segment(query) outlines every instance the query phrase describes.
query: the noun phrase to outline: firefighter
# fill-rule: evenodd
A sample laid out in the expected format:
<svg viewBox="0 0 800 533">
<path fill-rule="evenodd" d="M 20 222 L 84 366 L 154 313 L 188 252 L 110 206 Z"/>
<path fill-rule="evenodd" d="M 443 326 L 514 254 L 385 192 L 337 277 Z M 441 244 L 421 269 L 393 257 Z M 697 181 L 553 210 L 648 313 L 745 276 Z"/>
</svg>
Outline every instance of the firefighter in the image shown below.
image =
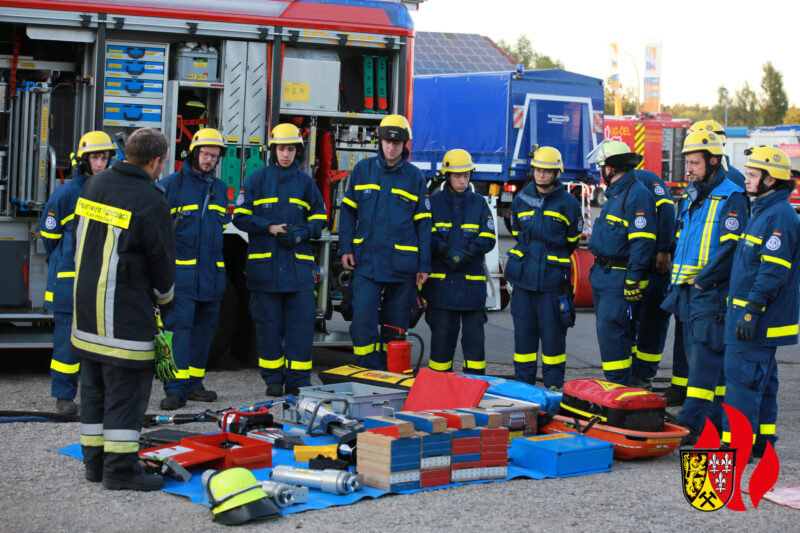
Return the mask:
<svg viewBox="0 0 800 533">
<path fill-rule="evenodd" d="M 169 146 L 167 138 L 156 128 L 142 128 L 131 134 L 124 149 L 126 161 L 115 161 L 112 167 L 89 179 L 76 206 L 76 265 L 74 317 L 71 339 L 73 350 L 81 356 L 81 442 L 87 481 L 102 482 L 107 489 L 158 490 L 164 485 L 161 475 L 144 473 L 138 461 L 139 433 L 143 417 L 149 401 L 154 372 L 156 321 L 154 307 L 171 304 L 174 289 L 175 251 L 170 214 L 161 189 L 152 182 L 163 172 Z"/>
<path fill-rule="evenodd" d="M 541 340 L 542 376 L 545 387 L 555 390 L 563 388 L 566 359 L 565 344 L 567 328 L 574 325 L 574 304 L 570 281 L 571 263 L 570 256 L 578 244 L 583 227 L 580 205 L 574 196 L 567 192 L 559 180 L 559 175 L 564 169 L 561 153 L 553 147 L 540 147 L 534 153 L 531 163 L 532 181 L 515 196 L 511 209 L 511 230 L 517 242 L 507 253 L 505 277 L 513 286 L 511 309 L 514 326 L 514 357 L 515 379 L 532 384 L 536 384 L 538 349 Z"/>
<path fill-rule="evenodd" d="M 603 368 L 606 380 L 624 385 L 630 385 L 632 378 L 632 350 L 635 336 L 639 302 L 644 298 L 652 262 L 656 255 L 658 231 L 654 197 L 636 177 L 634 169 L 642 160 L 642 156 L 631 151 L 625 143 L 618 141 L 604 141 L 589 155 L 600 168 L 601 175 L 607 186 L 606 195 L 608 199 L 601 212 L 589 241 L 589 248 L 596 257 L 590 272 L 590 282 L 594 298 L 597 332 Z"/>
<path fill-rule="evenodd" d="M 683 194 L 677 210 L 677 239 L 669 292 L 662 305 L 664 309 L 679 316 L 689 368 L 686 397 L 677 423 L 688 428 L 693 432 L 685 438 L 685 443 L 692 443 L 700 432 L 707 416 L 719 428 L 721 424 L 721 403 L 725 393 L 723 370 L 723 324 L 733 253 L 747 219 L 747 200 L 742 189 L 727 177 L 727 173 L 722 163 L 723 150 L 721 140 L 716 133 L 703 130 L 689 134 L 685 140 L 683 150 L 689 184 Z"/>
<path fill-rule="evenodd" d="M 69 339 L 72 326 L 73 284 L 75 274 L 73 229 L 75 206 L 86 182 L 90 176 L 107 168 L 116 147 L 107 134 L 101 131 L 91 131 L 81 137 L 77 150 L 77 161 L 73 169 L 73 179 L 54 191 L 45 207 L 46 216 L 40 219 L 40 233 L 48 262 L 48 276 L 44 307 L 54 313 L 53 356 L 51 362 L 51 395 L 56 398 L 56 411 L 63 414 L 77 415 L 78 407 L 74 402 L 77 394 L 80 364 L 80 357 L 72 352 Z"/>
<path fill-rule="evenodd" d="M 724 127 L 718 122 L 714 120 L 701 120 L 692 124 L 688 131 L 690 133 L 701 131 L 713 132 L 718 135 L 723 147 L 726 145 L 727 137 Z M 728 178 L 743 189 L 745 188 L 745 177 L 741 172 L 730 164 L 730 159 L 728 155 L 723 155 L 722 164 L 727 172 Z"/>
<path fill-rule="evenodd" d="M 670 280 L 671 255 L 674 242 L 675 208 L 670 192 L 661 178 L 653 172 L 647 170 L 635 169 L 636 178 L 642 182 L 654 197 L 657 221 L 657 252 L 649 273 L 649 283 L 639 307 L 638 326 L 632 369 L 632 386 L 651 388 L 653 378 L 656 374 L 663 354 L 669 323 L 670 314 L 660 308 Z"/>
<path fill-rule="evenodd" d="M 354 272 L 352 285 L 354 314 L 350 329 L 356 360 L 360 365 L 372 369 L 386 369 L 386 344 L 393 336 L 391 328 L 379 327 L 379 322 L 404 330 L 408 329 L 415 287 L 424 284 L 431 271 L 431 212 L 425 181 L 419 169 L 408 162 L 409 151 L 405 144 L 411 139 L 411 130 L 407 120 L 402 115 L 387 115 L 381 122 L 377 131 L 379 142 L 378 155 L 358 162 L 351 173 L 348 189 L 343 199 L 340 217 L 339 251 L 343 267 Z"/>
<path fill-rule="evenodd" d="M 484 265 L 484 255 L 495 247 L 496 241 L 494 220 L 485 199 L 468 188 L 474 165 L 470 154 L 461 148 L 447 151 L 443 159 L 441 171 L 445 178 L 444 188 L 430 197 L 433 225 L 431 239 L 432 271 L 428 282 L 424 285 L 422 293 L 428 301 L 426 320 L 431 330 L 431 352 L 428 367 L 438 371 L 451 371 L 461 324 L 462 328 L 461 344 L 464 358 L 463 372 L 473 374 L 485 374 L 484 325 L 487 321 L 486 306 L 486 277 Z"/>
<path fill-rule="evenodd" d="M 165 192 L 166 200 L 172 214 L 176 249 L 176 284 L 174 305 L 164 319 L 165 328 L 173 332 L 173 352 L 177 370 L 177 379 L 164 384 L 165 395 L 159 407 L 164 410 L 173 410 L 184 406 L 187 400 L 213 403 L 217 398 L 216 392 L 204 388 L 203 380 L 211 342 L 219 314 L 220 303 L 225 289 L 226 279 L 223 255 L 223 232 L 230 219 L 227 209 L 227 185 L 214 175 L 219 161 L 225 154 L 225 146 L 221 133 L 215 129 L 205 128 L 194 134 L 189 148 L 190 152 L 180 170 L 159 181 Z"/>
<path fill-rule="evenodd" d="M 260 373 L 267 387 L 266 395 L 297 394 L 299 387 L 310 385 L 313 336 L 316 313 L 314 286 L 316 282 L 316 265 L 310 239 L 318 239 L 327 223 L 327 216 L 321 195 L 311 177 L 299 168 L 303 147 L 303 141 L 299 130 L 294 124 L 284 123 L 273 128 L 269 142 L 269 165 L 254 172 L 248 177 L 236 201 L 234 224 L 249 235 L 247 267 L 247 287 L 251 291 L 250 310 L 256 325 Z"/>
<path fill-rule="evenodd" d="M 768 443 L 774 444 L 778 438 L 776 434 L 778 375 L 775 353 L 777 346 L 792 345 L 798 343 L 798 287 L 800 283 L 800 221 L 787 199 L 796 186 L 791 178 L 790 159 L 784 151 L 770 147 L 760 147 L 753 150 L 745 166 L 747 194 L 755 199 L 752 208 L 752 217 L 737 244 L 731 274 L 725 325 L 725 348 L 724 369 L 727 382 L 725 401 L 746 415 L 756 435 L 753 452 L 756 457 L 762 457 Z M 730 429 L 726 417 L 723 423 L 723 442 L 730 444 Z"/>
</svg>

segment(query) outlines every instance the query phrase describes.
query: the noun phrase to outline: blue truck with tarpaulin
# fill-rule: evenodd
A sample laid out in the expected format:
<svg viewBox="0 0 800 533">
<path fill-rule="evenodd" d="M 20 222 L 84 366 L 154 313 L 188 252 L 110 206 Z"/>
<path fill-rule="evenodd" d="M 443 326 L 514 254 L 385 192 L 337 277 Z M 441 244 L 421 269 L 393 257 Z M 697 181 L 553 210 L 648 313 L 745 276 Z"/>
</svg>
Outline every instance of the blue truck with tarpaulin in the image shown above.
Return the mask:
<svg viewBox="0 0 800 533">
<path fill-rule="evenodd" d="M 413 132 L 411 162 L 421 169 L 427 178 L 434 179 L 446 151 L 455 148 L 465 149 L 472 155 L 475 165 L 472 180 L 476 193 L 497 197 L 497 209 L 506 221 L 514 193 L 520 189 L 528 178 L 532 145 L 553 146 L 562 153 L 565 170 L 563 177 L 566 181 L 582 182 L 590 186 L 581 189 L 596 198 L 603 193 L 596 185 L 600 182 L 597 167 L 586 162 L 586 156 L 603 138 L 604 85 L 601 79 L 578 74 L 559 69 L 529 71 L 414 76 Z"/>
</svg>

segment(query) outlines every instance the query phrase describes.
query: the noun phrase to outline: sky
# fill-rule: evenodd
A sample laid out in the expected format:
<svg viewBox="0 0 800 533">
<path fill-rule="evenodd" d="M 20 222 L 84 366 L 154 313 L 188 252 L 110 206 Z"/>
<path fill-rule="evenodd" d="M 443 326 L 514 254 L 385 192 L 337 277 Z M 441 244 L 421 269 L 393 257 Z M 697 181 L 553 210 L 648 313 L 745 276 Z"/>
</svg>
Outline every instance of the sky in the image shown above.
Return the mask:
<svg viewBox="0 0 800 533">
<path fill-rule="evenodd" d="M 717 101 L 717 87 L 725 85 L 732 98 L 746 80 L 759 93 L 763 64 L 769 60 L 783 75 L 784 86 L 790 105 L 800 105 L 800 0 L 723 1 L 693 0 L 607 0 L 603 2 L 584 0 L 559 0 L 548 2 L 533 0 L 425 0 L 412 15 L 417 31 L 476 33 L 513 44 L 522 33 L 531 39 L 535 51 L 562 60 L 567 70 L 604 79 L 610 75 L 609 43 L 617 36 L 621 49 L 619 61 L 623 86 L 633 86 L 637 68 L 640 74 L 644 72 L 645 41 L 656 40 L 662 42 L 661 103 L 714 105 Z"/>
</svg>

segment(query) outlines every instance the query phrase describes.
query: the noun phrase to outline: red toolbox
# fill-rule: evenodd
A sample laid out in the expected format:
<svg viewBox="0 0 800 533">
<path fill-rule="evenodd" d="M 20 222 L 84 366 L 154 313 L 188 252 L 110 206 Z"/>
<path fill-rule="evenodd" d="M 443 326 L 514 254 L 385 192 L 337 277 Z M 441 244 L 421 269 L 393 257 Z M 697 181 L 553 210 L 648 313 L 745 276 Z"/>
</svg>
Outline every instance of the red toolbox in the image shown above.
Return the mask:
<svg viewBox="0 0 800 533">
<path fill-rule="evenodd" d="M 654 432 L 663 431 L 666 402 L 666 398 L 639 388 L 629 387 L 598 379 L 588 378 L 565 382 L 560 414 L 569 417 L 575 417 L 587 420 L 597 417 L 603 424 L 631 430 Z"/>
<path fill-rule="evenodd" d="M 272 447 L 270 443 L 237 434 L 223 432 L 219 433 L 182 438 L 179 442 L 145 449 L 139 451 L 139 456 L 162 458 L 171 457 L 182 466 L 186 467 L 202 465 L 206 468 L 221 470 L 236 467 L 243 467 L 249 469 L 265 468 L 272 466 Z"/>
</svg>

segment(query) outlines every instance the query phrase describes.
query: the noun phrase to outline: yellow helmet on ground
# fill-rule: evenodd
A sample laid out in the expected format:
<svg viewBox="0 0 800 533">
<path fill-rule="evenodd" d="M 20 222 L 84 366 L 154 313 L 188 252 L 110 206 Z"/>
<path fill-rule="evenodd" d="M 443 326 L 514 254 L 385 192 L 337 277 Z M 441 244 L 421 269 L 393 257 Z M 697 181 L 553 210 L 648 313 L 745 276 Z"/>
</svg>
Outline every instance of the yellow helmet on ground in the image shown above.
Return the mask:
<svg viewBox="0 0 800 533">
<path fill-rule="evenodd" d="M 460 149 L 452 149 L 445 153 L 442 163 L 441 172 L 444 175 L 448 173 L 460 173 L 472 171 L 475 169 L 474 164 L 470 154 L 466 150 Z"/>
<path fill-rule="evenodd" d="M 378 138 L 382 140 L 395 141 L 400 141 L 404 142 L 410 140 L 412 137 L 411 129 L 407 119 L 401 115 L 395 114 L 384 117 L 377 130 Z"/>
<path fill-rule="evenodd" d="M 791 163 L 790 159 L 786 153 L 780 149 L 768 146 L 760 146 L 753 149 L 745 165 L 747 167 L 761 169 L 765 171 L 773 178 L 779 180 L 789 180 L 791 177 Z"/>
<path fill-rule="evenodd" d="M 196 147 L 205 146 L 214 146 L 222 148 L 221 156 L 225 154 L 226 147 L 222 135 L 218 130 L 211 128 L 203 128 L 196 132 L 193 137 L 189 149 L 191 153 Z"/>
<path fill-rule="evenodd" d="M 291 144 L 300 144 L 302 147 L 303 141 L 299 128 L 293 124 L 289 123 L 282 123 L 274 127 L 271 133 L 268 146 L 271 147 L 280 144 L 284 145 Z"/>
<path fill-rule="evenodd" d="M 91 131 L 82 136 L 78 144 L 77 153 L 77 157 L 81 158 L 86 154 L 107 151 L 115 151 L 117 147 L 112 141 L 109 135 L 102 131 Z"/>
<path fill-rule="evenodd" d="M 562 157 L 560 151 L 553 147 L 545 146 L 546 147 L 541 147 L 536 150 L 531 161 L 531 167 L 546 169 L 554 169 L 563 172 L 564 170 Z"/>
<path fill-rule="evenodd" d="M 724 127 L 718 122 L 714 120 L 701 120 L 692 124 L 688 131 L 691 133 L 699 131 L 709 131 L 717 134 L 721 138 L 721 142 L 725 144 L 727 139 Z"/>
<path fill-rule="evenodd" d="M 688 134 L 684 142 L 682 153 L 684 154 L 701 151 L 706 151 L 712 156 L 723 156 L 724 152 L 721 139 L 719 135 L 713 132 L 706 130 L 699 130 L 701 131 L 692 132 Z"/>
<path fill-rule="evenodd" d="M 251 471 L 244 468 L 238 467 L 220 471 L 210 470 L 203 473 L 202 479 L 214 516 L 214 521 L 226 525 L 236 525 L 252 520 L 281 514 L 278 508 L 268 497 Z"/>
</svg>

